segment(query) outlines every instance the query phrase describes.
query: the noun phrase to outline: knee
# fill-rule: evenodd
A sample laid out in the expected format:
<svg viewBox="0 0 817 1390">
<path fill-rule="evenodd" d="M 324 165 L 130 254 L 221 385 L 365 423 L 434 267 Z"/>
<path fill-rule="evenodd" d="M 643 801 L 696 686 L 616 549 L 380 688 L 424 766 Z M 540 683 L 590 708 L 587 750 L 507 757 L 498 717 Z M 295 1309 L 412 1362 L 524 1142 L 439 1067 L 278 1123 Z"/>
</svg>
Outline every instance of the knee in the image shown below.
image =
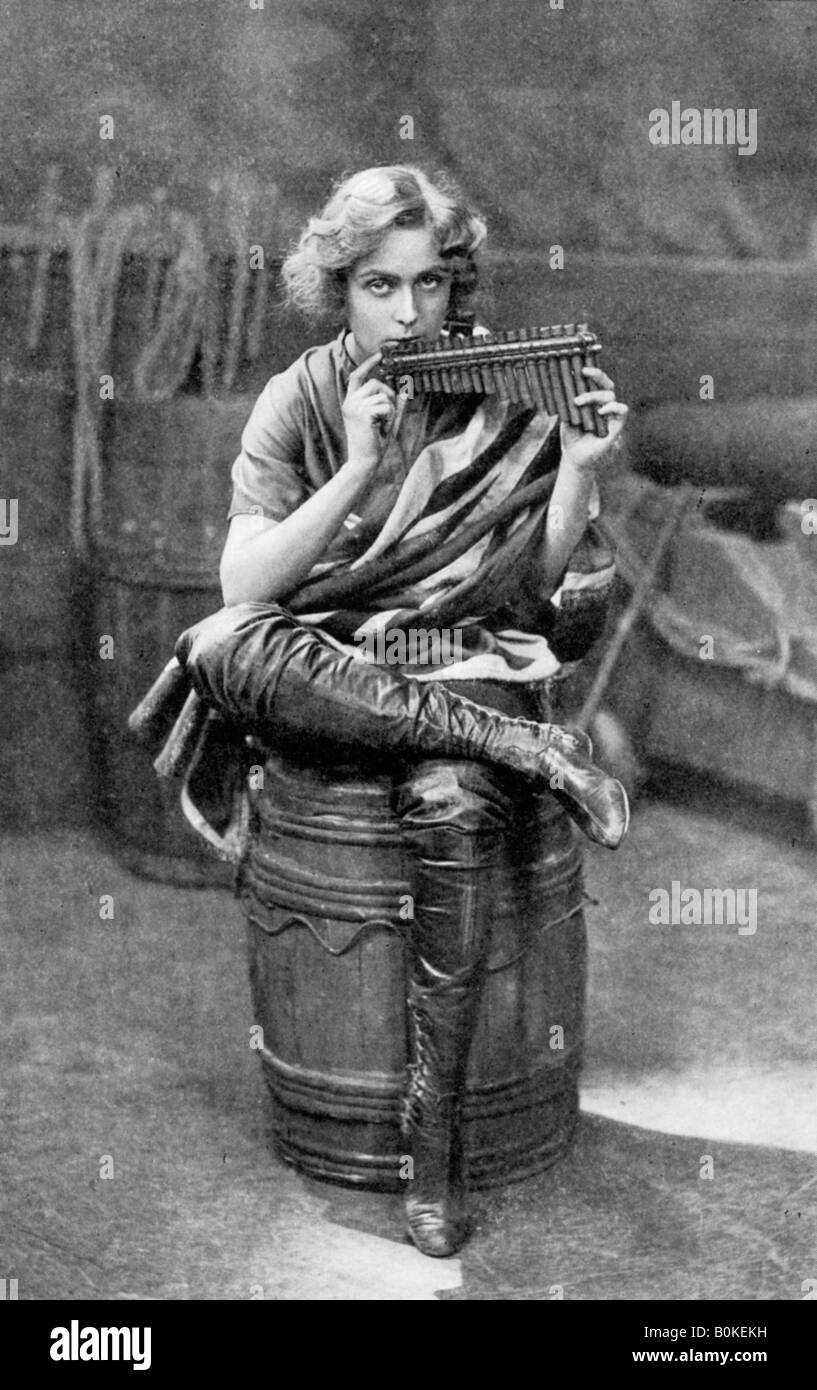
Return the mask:
<svg viewBox="0 0 817 1390">
<path fill-rule="evenodd" d="M 222 668 L 249 632 L 260 623 L 283 615 L 283 610 L 276 606 L 256 603 L 243 603 L 220 609 L 181 633 L 175 645 L 175 654 L 180 664 L 186 668 L 193 677 L 205 675 L 216 663 Z"/>
<path fill-rule="evenodd" d="M 396 789 L 395 807 L 403 828 L 409 834 L 437 828 L 445 828 L 464 834 L 501 834 L 508 828 L 513 812 L 512 788 L 509 778 L 500 771 L 476 762 L 437 760 L 420 763 Z"/>
</svg>

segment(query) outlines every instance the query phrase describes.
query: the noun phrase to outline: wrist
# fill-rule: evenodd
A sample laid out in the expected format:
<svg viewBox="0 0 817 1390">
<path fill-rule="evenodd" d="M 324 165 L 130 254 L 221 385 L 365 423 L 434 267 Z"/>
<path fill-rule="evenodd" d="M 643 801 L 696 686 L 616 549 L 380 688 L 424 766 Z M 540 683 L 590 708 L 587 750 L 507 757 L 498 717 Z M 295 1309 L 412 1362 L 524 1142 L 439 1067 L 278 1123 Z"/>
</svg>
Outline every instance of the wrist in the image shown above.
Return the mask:
<svg viewBox="0 0 817 1390">
<path fill-rule="evenodd" d="M 560 463 L 560 468 L 580 476 L 595 476 L 598 460 L 597 454 L 593 451 L 592 447 L 588 448 L 588 436 L 583 436 L 578 441 L 574 441 L 566 447 L 562 448 Z"/>
<path fill-rule="evenodd" d="M 562 456 L 559 466 L 559 473 L 564 480 L 569 480 L 583 490 L 590 490 L 596 481 L 597 473 L 595 457 L 588 459 L 581 456 L 572 455 L 570 451 L 566 451 Z"/>
<path fill-rule="evenodd" d="M 367 481 L 377 469 L 379 458 L 375 455 L 357 452 L 348 454 L 340 470 L 345 476 L 358 479 L 362 482 Z"/>
</svg>

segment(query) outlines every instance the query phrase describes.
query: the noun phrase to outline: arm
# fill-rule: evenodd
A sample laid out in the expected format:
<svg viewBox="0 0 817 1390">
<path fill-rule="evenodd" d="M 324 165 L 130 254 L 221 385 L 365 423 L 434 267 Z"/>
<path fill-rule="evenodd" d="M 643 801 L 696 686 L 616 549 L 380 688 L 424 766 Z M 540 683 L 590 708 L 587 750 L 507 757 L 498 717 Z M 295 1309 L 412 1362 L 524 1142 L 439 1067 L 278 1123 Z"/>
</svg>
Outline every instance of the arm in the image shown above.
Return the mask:
<svg viewBox="0 0 817 1390">
<path fill-rule="evenodd" d="M 599 405 L 598 413 L 608 418 L 610 428 L 608 436 L 603 439 L 561 424 L 562 457 L 548 510 L 548 516 L 540 551 L 540 569 L 543 592 L 549 595 L 559 584 L 572 555 L 586 528 L 590 503 L 599 467 L 609 458 L 611 448 L 619 437 L 627 415 L 627 406 L 615 400 L 614 382 L 597 368 L 584 368 L 584 374 L 596 381 L 596 388 L 575 397 L 577 404 Z"/>
<path fill-rule="evenodd" d="M 384 452 L 395 411 L 396 393 L 376 378 L 368 379 L 380 358 L 379 352 L 355 369 L 350 376 L 343 412 L 347 441 L 347 457 L 337 474 L 280 523 L 263 516 L 241 514 L 233 517 L 221 561 L 220 574 L 224 601 L 227 606 L 243 602 L 278 602 L 300 584 L 322 556 L 374 476 Z"/>
</svg>

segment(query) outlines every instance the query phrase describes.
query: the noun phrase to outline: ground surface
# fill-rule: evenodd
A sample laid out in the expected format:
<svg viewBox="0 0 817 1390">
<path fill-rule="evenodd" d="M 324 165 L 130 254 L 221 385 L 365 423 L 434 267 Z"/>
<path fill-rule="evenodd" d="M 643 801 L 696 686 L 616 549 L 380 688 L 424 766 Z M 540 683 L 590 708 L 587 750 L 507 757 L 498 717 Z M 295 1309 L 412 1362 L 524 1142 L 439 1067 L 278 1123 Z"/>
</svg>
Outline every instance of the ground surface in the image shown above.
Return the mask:
<svg viewBox="0 0 817 1390">
<path fill-rule="evenodd" d="M 0 1273 L 18 1280 L 20 1298 L 469 1300 L 586 1299 L 799 1299 L 803 1280 L 814 1273 L 817 1026 L 812 1003 L 817 951 L 814 851 L 801 817 L 723 802 L 714 792 L 692 804 L 642 803 L 626 846 L 617 855 L 590 849 L 586 885 L 600 905 L 588 910 L 591 967 L 582 1119 L 571 1153 L 543 1176 L 475 1197 L 475 1234 L 458 1259 L 431 1262 L 404 1240 L 399 1198 L 350 1191 L 303 1179 L 268 1150 L 268 1105 L 257 1058 L 247 1045 L 251 1016 L 242 919 L 229 893 L 179 889 L 142 880 L 125 870 L 86 831 L 11 838 L 5 842 L 2 897 L 6 963 L 2 978 L 4 1125 Z M 757 931 L 740 935 L 736 926 L 651 926 L 649 892 L 676 880 L 686 887 L 757 888 Z M 113 896 L 115 920 L 100 918 L 100 895 Z"/>
</svg>

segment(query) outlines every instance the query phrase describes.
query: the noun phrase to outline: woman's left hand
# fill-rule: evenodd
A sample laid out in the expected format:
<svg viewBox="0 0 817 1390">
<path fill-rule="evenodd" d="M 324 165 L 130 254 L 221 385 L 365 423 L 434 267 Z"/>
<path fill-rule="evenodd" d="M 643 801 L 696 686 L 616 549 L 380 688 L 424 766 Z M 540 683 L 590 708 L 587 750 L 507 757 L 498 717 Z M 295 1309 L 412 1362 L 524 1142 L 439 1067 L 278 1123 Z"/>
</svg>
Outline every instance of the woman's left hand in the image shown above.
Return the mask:
<svg viewBox="0 0 817 1390">
<path fill-rule="evenodd" d="M 628 406 L 616 400 L 614 383 L 600 368 L 584 367 L 581 372 L 592 384 L 592 388 L 576 396 L 575 401 L 578 406 L 586 405 L 597 408 L 598 415 L 607 419 L 609 432 L 605 439 L 562 422 L 561 427 L 562 458 L 581 469 L 593 470 L 616 442 L 623 428 L 628 412 Z"/>
</svg>

